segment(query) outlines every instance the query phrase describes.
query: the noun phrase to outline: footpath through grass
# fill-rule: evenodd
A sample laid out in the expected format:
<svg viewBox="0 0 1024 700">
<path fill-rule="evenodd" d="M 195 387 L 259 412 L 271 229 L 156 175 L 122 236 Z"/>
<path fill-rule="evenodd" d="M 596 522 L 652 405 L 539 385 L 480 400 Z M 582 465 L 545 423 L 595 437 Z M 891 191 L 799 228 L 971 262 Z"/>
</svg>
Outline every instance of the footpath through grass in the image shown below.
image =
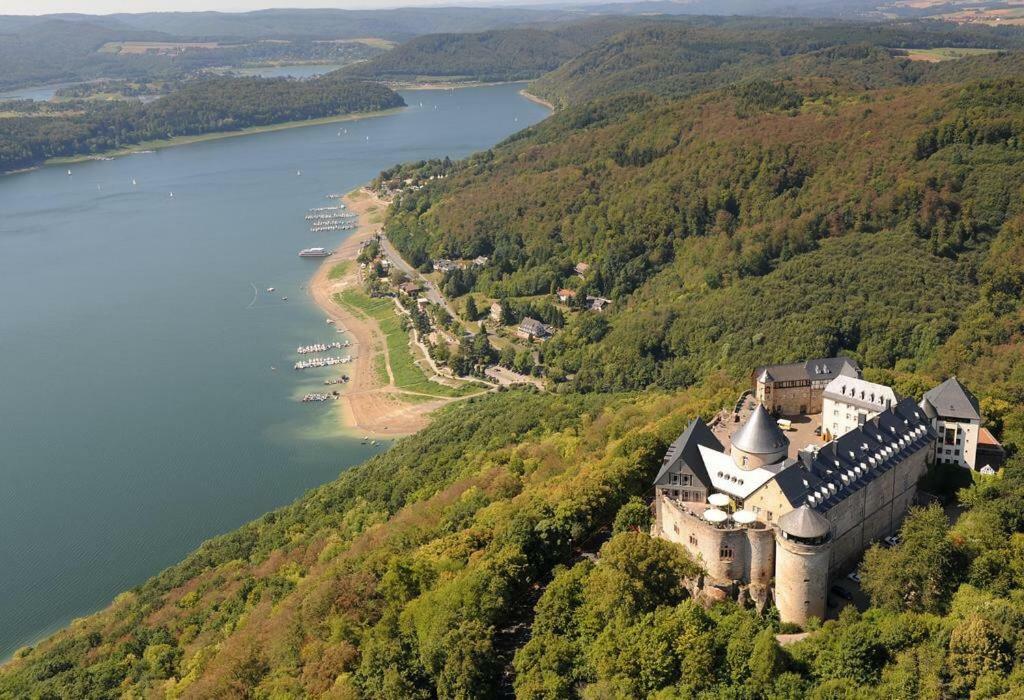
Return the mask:
<svg viewBox="0 0 1024 700">
<path fill-rule="evenodd" d="M 376 320 L 385 336 L 388 350 L 388 355 L 395 384 L 398 388 L 441 397 L 458 397 L 479 391 L 484 387 L 468 383 L 462 384 L 458 387 L 450 387 L 430 380 L 421 368 L 415 364 L 409 344 L 409 333 L 402 328 L 402 320 L 395 309 L 393 301 L 389 298 L 375 299 L 355 290 L 346 290 L 335 295 L 339 303 L 362 315 Z M 387 379 L 382 360 L 379 366 L 375 358 L 375 370 L 380 378 L 383 371 L 385 383 Z"/>
</svg>

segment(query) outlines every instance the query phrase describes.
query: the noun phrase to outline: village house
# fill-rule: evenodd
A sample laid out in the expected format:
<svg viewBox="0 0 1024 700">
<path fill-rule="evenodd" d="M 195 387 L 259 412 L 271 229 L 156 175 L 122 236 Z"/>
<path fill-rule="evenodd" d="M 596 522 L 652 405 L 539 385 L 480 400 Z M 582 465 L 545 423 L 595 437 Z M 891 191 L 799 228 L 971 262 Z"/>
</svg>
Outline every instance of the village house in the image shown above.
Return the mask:
<svg viewBox="0 0 1024 700">
<path fill-rule="evenodd" d="M 488 263 L 489 259 L 487 256 L 482 256 L 482 255 L 473 259 L 472 264 L 477 267 L 483 267 Z"/>
<path fill-rule="evenodd" d="M 489 315 L 492 321 L 497 323 L 501 323 L 503 313 L 503 309 L 502 305 L 498 302 L 493 302 L 490 306 Z"/>
<path fill-rule="evenodd" d="M 543 340 L 551 335 L 551 328 L 539 321 L 529 317 L 524 317 L 517 328 L 517 335 L 521 338 Z"/>
<path fill-rule="evenodd" d="M 409 281 L 399 285 L 398 289 L 405 294 L 409 296 L 414 296 L 418 294 L 422 291 L 421 285 L 415 282 Z"/>
<path fill-rule="evenodd" d="M 585 262 L 579 262 L 574 266 L 574 271 L 581 277 L 585 277 L 586 273 L 590 270 L 590 265 Z"/>
<path fill-rule="evenodd" d="M 758 367 L 754 372 L 755 384 L 755 397 L 771 413 L 777 415 L 801 415 L 821 413 L 824 389 L 836 376 L 861 377 L 860 367 L 852 359 L 841 357 L 815 359 L 793 363 Z"/>
<path fill-rule="evenodd" d="M 557 295 L 558 298 L 561 303 L 568 303 L 572 300 L 576 298 L 577 294 L 575 290 L 567 289 L 563 288 L 558 290 Z"/>
<path fill-rule="evenodd" d="M 611 300 L 602 297 L 592 296 L 588 295 L 586 298 L 589 309 L 596 312 L 601 312 L 612 303 Z"/>
<path fill-rule="evenodd" d="M 823 406 L 821 427 L 823 439 L 828 440 L 842 435 L 864 424 L 866 421 L 897 402 L 895 392 L 888 386 L 872 383 L 857 377 L 840 375 L 827 384 L 822 395 Z"/>
<path fill-rule="evenodd" d="M 462 267 L 453 260 L 441 258 L 433 261 L 432 265 L 434 271 L 443 272 L 449 272 Z"/>
</svg>

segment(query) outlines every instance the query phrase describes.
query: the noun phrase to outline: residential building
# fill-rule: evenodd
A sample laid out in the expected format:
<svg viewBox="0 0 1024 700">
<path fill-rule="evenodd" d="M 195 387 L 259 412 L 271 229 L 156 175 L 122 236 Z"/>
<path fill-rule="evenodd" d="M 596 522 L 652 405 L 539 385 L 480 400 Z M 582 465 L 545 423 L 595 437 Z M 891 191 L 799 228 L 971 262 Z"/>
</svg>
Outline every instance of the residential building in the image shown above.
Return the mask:
<svg viewBox="0 0 1024 700">
<path fill-rule="evenodd" d="M 577 294 L 575 290 L 563 288 L 558 290 L 557 295 L 558 298 L 561 303 L 568 303 L 572 300 L 576 298 Z"/>
<path fill-rule="evenodd" d="M 456 269 L 460 269 L 461 265 L 454 261 L 449 259 L 437 259 L 432 262 L 434 272 L 435 271 L 444 272 L 449 272 Z"/>
<path fill-rule="evenodd" d="M 952 464 L 975 470 L 983 466 L 977 463 L 978 440 L 982 421 L 978 400 L 953 376 L 924 394 L 920 406 L 931 419 L 936 438 L 933 448 L 933 458 L 937 463 Z"/>
<path fill-rule="evenodd" d="M 502 305 L 498 302 L 493 302 L 490 306 L 490 311 L 489 313 L 491 320 L 497 323 L 501 323 L 503 313 L 503 309 Z"/>
<path fill-rule="evenodd" d="M 544 339 L 551 335 L 551 328 L 536 319 L 524 317 L 517 328 L 517 335 L 522 338 L 527 339 Z"/>
<path fill-rule="evenodd" d="M 793 363 L 758 367 L 754 373 L 755 397 L 770 412 L 776 415 L 799 415 L 816 414 L 822 411 L 822 395 L 826 386 L 839 375 L 859 378 L 861 374 L 859 366 L 852 359 L 841 357 L 816 359 Z"/>
<path fill-rule="evenodd" d="M 897 402 L 896 394 L 890 387 L 870 382 L 857 377 L 839 375 L 827 384 L 822 394 L 823 408 L 821 422 L 822 436 L 826 441 L 840 436 L 864 424 L 866 421 Z"/>
<path fill-rule="evenodd" d="M 586 298 L 588 306 L 592 311 L 601 312 L 612 303 L 611 300 L 602 297 L 592 296 L 588 295 Z"/>
</svg>

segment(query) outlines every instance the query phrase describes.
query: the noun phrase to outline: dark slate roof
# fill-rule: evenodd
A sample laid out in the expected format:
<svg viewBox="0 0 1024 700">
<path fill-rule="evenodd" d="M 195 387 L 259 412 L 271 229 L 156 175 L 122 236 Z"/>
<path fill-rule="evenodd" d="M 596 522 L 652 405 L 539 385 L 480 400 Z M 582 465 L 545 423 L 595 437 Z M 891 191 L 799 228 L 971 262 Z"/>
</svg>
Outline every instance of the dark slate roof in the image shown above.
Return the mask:
<svg viewBox="0 0 1024 700">
<path fill-rule="evenodd" d="M 817 511 L 824 512 L 915 453 L 928 447 L 935 438 L 927 414 L 908 397 L 869 420 L 863 425 L 823 446 L 812 459 L 807 469 L 818 481 L 804 496 L 804 500 Z"/>
<path fill-rule="evenodd" d="M 706 487 L 710 487 L 710 479 L 697 446 L 703 445 L 708 448 L 723 452 L 723 447 L 702 419 L 698 417 L 691 421 L 687 428 L 669 447 L 663 459 L 662 466 L 654 482 L 656 486 L 664 479 L 669 471 L 680 461 L 692 470 L 697 477 Z"/>
<path fill-rule="evenodd" d="M 733 447 L 752 454 L 772 454 L 787 449 L 789 445 L 789 440 L 778 426 L 777 422 L 767 413 L 763 406 L 759 404 L 744 425 L 731 436 L 730 441 Z"/>
<path fill-rule="evenodd" d="M 757 367 L 754 372 L 754 377 L 760 377 L 763 372 L 767 371 L 771 379 L 779 382 L 788 381 L 815 380 L 830 379 L 841 374 L 856 377 L 860 377 L 860 369 L 856 362 L 849 358 L 842 357 L 812 359 L 802 362 Z"/>
<path fill-rule="evenodd" d="M 529 317 L 524 317 L 519 325 L 519 329 L 525 333 L 528 333 L 535 336 L 539 336 L 548 334 L 548 327 L 540 321 Z"/>
<path fill-rule="evenodd" d="M 975 396 L 958 381 L 954 375 L 941 384 L 925 393 L 921 405 L 930 417 L 950 418 L 972 420 L 980 420 L 979 403 Z"/>
<path fill-rule="evenodd" d="M 805 539 L 814 539 L 826 536 L 832 530 L 829 521 L 823 516 L 805 505 L 785 513 L 779 518 L 778 525 L 781 530 L 789 535 Z"/>
<path fill-rule="evenodd" d="M 816 490 L 821 486 L 821 480 L 807 469 L 801 466 L 797 460 L 793 460 L 791 464 L 781 471 L 775 478 L 776 483 L 785 497 L 792 507 L 797 507 L 805 502 L 807 494 Z"/>
</svg>

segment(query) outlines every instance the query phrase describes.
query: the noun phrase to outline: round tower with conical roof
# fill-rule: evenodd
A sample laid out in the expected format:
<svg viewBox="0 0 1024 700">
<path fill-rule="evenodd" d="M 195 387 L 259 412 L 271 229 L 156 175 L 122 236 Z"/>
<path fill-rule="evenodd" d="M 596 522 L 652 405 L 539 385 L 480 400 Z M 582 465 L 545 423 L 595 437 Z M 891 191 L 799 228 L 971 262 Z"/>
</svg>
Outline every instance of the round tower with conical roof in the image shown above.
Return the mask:
<svg viewBox="0 0 1024 700">
<path fill-rule="evenodd" d="M 731 436 L 731 456 L 735 464 L 742 469 L 752 469 L 784 460 L 788 455 L 789 440 L 762 405 L 758 404 L 745 424 Z"/>
<path fill-rule="evenodd" d="M 826 614 L 829 570 L 832 546 L 831 525 L 825 517 L 808 506 L 804 505 L 785 514 L 779 519 L 775 532 L 776 545 L 775 564 L 775 600 L 781 621 L 805 626 L 813 616 L 824 621 Z"/>
</svg>

